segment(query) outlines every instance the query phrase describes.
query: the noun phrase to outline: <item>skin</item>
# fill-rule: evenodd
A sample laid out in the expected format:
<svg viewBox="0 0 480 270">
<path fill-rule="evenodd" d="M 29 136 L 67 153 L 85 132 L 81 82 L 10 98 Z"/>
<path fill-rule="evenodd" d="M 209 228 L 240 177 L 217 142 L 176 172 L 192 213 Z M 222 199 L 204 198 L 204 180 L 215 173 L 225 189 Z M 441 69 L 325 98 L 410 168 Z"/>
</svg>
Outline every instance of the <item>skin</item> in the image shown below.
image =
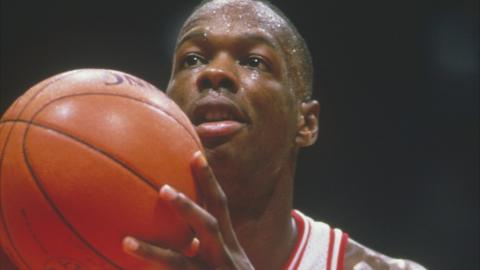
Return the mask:
<svg viewBox="0 0 480 270">
<path fill-rule="evenodd" d="M 175 51 L 171 78 L 167 92 L 195 123 L 195 107 L 203 101 L 227 100 L 243 111 L 242 126 L 233 136 L 220 140 L 201 137 L 205 147 L 205 154 L 197 153 L 192 160 L 192 171 L 206 200 L 205 205 L 199 206 L 169 187 L 161 187 L 159 198 L 170 203 L 191 226 L 196 236 L 189 251 L 177 251 L 164 247 L 156 247 L 140 240 L 129 237 L 124 240 L 124 248 L 127 253 L 149 261 L 163 269 L 282 269 L 289 257 L 295 243 L 297 231 L 291 216 L 294 175 L 298 150 L 314 143 L 317 137 L 319 105 L 317 101 L 302 99 L 298 93 L 304 92 L 305 85 L 296 83 L 288 67 L 299 63 L 286 57 L 292 48 L 288 41 L 291 33 L 288 24 L 270 9 L 261 3 L 248 1 L 227 1 L 223 0 L 204 5 L 192 15 L 182 29 Z M 346 252 L 344 269 L 426 269 L 414 262 L 391 258 L 361 245 L 350 238 Z"/>
<path fill-rule="evenodd" d="M 288 259 L 296 239 L 296 228 L 291 218 L 293 181 L 297 152 L 300 147 L 312 144 L 316 138 L 319 106 L 316 101 L 302 102 L 296 96 L 281 43 L 282 30 L 271 31 L 270 25 L 260 24 L 253 11 L 255 7 L 249 3 L 245 6 L 214 7 L 225 16 L 210 16 L 213 10 L 201 10 L 193 23 L 189 24 L 183 29 L 176 48 L 172 74 L 167 93 L 186 113 L 194 121 L 192 113 L 197 103 L 207 99 L 227 99 L 244 112 L 245 125 L 227 142 L 213 142 L 203 140 L 206 152 L 206 157 L 215 176 L 209 176 L 215 187 L 206 190 L 202 194 L 212 194 L 213 205 L 220 205 L 220 215 L 207 204 L 207 212 L 196 215 L 201 224 L 211 224 L 195 228 L 196 221 L 191 222 L 201 244 L 199 254 L 193 259 L 186 259 L 186 269 L 242 269 L 281 269 Z M 159 254 L 156 260 L 164 264 L 165 257 Z M 254 15 L 238 19 L 238 13 Z M 139 250 L 149 250 L 154 249 L 144 244 Z M 193 204 L 186 198 L 182 197 L 182 204 Z M 198 268 L 197 260 L 208 267 Z M 215 228 L 213 235 L 203 233 L 212 231 L 211 227 Z M 209 239 L 221 235 L 222 240 Z M 197 178 L 198 183 L 204 183 L 205 179 Z M 213 249 L 210 245 L 223 247 Z M 187 207 L 200 211 L 198 207 Z"/>
<path fill-rule="evenodd" d="M 291 28 L 282 18 L 262 3 L 240 0 L 219 0 L 205 5 L 195 12 L 182 28 L 175 52 L 171 79 L 166 93 L 185 111 L 195 125 L 195 110 L 201 102 L 227 101 L 238 109 L 242 114 L 240 128 L 232 135 L 222 139 L 201 137 L 205 148 L 205 153 L 196 153 L 192 159 L 191 169 L 205 200 L 203 205 L 197 205 L 184 195 L 168 186 L 163 186 L 159 192 L 159 199 L 168 202 L 191 227 L 196 236 L 187 250 L 174 250 L 167 246 L 159 247 L 132 237 L 126 237 L 122 243 L 126 253 L 150 262 L 153 269 L 282 269 L 290 256 L 297 237 L 297 230 L 291 217 L 293 186 L 297 154 L 300 148 L 312 145 L 317 139 L 319 104 L 314 100 L 304 100 L 307 84 L 293 78 L 303 77 L 298 68 L 303 58 L 294 53 Z M 400 270 L 425 268 L 411 261 L 391 258 L 368 248 L 350 239 L 345 253 L 345 269 L 383 269 Z"/>
</svg>

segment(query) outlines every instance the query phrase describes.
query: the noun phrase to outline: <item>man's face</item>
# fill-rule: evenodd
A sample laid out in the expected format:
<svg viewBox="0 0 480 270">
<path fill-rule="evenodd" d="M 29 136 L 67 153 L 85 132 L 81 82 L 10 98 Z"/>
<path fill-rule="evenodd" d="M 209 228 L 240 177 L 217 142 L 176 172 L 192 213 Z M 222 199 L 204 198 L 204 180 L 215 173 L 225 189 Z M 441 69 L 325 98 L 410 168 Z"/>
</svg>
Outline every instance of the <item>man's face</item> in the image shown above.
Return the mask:
<svg viewBox="0 0 480 270">
<path fill-rule="evenodd" d="M 181 32 L 174 56 L 172 75 L 167 91 L 168 95 L 181 107 L 191 120 L 206 149 L 208 159 L 218 178 L 239 178 L 243 172 L 247 176 L 267 169 L 271 173 L 280 168 L 282 162 L 286 162 L 295 148 L 295 135 L 297 131 L 297 100 L 290 80 L 284 51 L 281 47 L 280 43 L 286 24 L 280 17 L 265 6 L 247 1 L 215 1 L 204 6 L 192 16 Z"/>
</svg>

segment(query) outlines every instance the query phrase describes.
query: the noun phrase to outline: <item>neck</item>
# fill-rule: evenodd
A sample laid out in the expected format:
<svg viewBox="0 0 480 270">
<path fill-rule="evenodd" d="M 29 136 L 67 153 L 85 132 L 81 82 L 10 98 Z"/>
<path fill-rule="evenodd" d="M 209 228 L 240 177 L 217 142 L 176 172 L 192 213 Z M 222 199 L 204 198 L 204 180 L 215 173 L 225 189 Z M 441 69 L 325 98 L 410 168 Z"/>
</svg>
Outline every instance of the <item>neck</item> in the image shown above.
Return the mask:
<svg viewBox="0 0 480 270">
<path fill-rule="evenodd" d="M 250 193 L 240 194 L 226 194 L 235 198 L 229 204 L 229 208 L 234 229 L 241 244 L 256 269 L 282 269 L 289 258 L 295 243 L 296 237 L 296 229 L 295 224 L 291 216 L 291 212 L 293 203 L 293 178 L 295 166 L 295 162 L 289 161 L 289 166 L 282 166 L 283 169 L 272 175 L 271 170 L 269 171 L 270 179 L 264 174 L 256 174 L 254 183 L 264 183 L 270 180 L 275 183 L 270 190 L 255 196 L 251 193 L 253 187 L 242 189 Z"/>
</svg>

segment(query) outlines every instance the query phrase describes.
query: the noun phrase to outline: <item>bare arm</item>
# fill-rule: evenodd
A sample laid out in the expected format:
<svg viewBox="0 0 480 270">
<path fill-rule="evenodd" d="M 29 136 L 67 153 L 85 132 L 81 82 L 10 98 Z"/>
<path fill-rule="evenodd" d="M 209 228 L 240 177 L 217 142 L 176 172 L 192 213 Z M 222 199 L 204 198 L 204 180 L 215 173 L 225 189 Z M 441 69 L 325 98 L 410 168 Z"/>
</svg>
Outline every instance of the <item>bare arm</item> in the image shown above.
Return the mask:
<svg viewBox="0 0 480 270">
<path fill-rule="evenodd" d="M 426 270 L 426 268 L 417 263 L 409 260 L 392 258 L 375 251 L 364 246 L 351 239 L 350 238 L 346 249 L 345 260 L 345 270 Z"/>
</svg>

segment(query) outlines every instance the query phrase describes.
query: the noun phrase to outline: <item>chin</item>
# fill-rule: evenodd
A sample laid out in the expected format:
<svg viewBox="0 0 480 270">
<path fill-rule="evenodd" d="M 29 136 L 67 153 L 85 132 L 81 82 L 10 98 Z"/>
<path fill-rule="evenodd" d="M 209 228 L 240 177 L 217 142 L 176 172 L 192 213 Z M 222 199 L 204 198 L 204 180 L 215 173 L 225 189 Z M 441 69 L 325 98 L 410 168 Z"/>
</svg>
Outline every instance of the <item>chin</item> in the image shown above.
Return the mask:
<svg viewBox="0 0 480 270">
<path fill-rule="evenodd" d="M 229 154 L 232 153 L 232 152 L 227 145 L 223 144 L 222 145 L 218 145 L 214 147 L 209 146 L 207 145 L 205 146 L 206 156 L 210 166 L 216 171 L 228 170 L 232 170 L 232 163 L 234 160 L 233 155 Z"/>
<path fill-rule="evenodd" d="M 234 174 L 235 172 L 239 172 L 240 168 L 237 167 L 241 165 L 239 161 L 234 153 L 238 153 L 225 144 L 211 148 L 205 147 L 207 160 L 215 175 L 219 181 L 226 178 L 236 178 Z"/>
</svg>

